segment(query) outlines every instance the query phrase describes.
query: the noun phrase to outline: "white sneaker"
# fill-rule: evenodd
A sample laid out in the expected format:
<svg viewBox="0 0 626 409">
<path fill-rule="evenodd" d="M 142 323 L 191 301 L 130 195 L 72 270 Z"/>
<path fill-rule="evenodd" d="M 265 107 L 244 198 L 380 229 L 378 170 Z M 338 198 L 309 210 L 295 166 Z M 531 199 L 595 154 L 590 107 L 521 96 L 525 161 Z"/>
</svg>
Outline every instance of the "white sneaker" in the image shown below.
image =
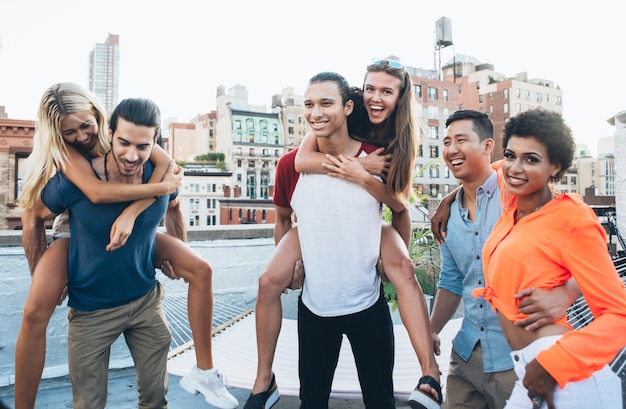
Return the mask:
<svg viewBox="0 0 626 409">
<path fill-rule="evenodd" d="M 183 389 L 192 394 L 201 393 L 209 404 L 222 409 L 233 409 L 237 408 L 239 404 L 236 398 L 228 392 L 224 384 L 223 376 L 218 370 L 214 368 L 207 374 L 200 373 L 196 365 L 191 372 L 180 380 L 180 385 Z"/>
</svg>

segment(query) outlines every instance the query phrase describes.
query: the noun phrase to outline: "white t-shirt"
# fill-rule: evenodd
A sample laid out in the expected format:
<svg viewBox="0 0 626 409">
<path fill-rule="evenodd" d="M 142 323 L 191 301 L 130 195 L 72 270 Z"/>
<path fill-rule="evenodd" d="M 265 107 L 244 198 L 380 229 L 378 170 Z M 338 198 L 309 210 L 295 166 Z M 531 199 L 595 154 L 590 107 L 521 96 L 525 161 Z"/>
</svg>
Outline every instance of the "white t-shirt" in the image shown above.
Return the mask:
<svg viewBox="0 0 626 409">
<path fill-rule="evenodd" d="M 382 221 L 381 214 L 381 204 L 360 185 L 337 178 L 321 174 L 300 174 L 297 181 L 290 203 L 297 216 L 299 235 L 305 269 L 305 277 L 301 301 L 316 315 L 327 317 L 340 316 L 360 312 L 370 307 L 378 300 L 380 293 L 380 278 L 376 270 L 376 264 L 379 257 Z M 364 143 L 358 156 L 368 155 L 363 149 L 370 146 Z"/>
</svg>

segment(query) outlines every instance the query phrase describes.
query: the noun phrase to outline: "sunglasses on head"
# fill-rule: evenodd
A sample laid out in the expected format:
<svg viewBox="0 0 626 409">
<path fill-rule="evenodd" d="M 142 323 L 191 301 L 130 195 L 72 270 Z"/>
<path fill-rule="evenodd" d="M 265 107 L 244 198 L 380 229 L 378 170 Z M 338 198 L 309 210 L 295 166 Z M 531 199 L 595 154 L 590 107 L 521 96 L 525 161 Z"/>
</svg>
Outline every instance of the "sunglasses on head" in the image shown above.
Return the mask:
<svg viewBox="0 0 626 409">
<path fill-rule="evenodd" d="M 389 67 L 399 69 L 404 69 L 404 65 L 398 61 L 385 59 L 381 59 L 373 62 L 372 65 L 379 65 L 383 63 L 383 62 L 387 64 Z"/>
</svg>

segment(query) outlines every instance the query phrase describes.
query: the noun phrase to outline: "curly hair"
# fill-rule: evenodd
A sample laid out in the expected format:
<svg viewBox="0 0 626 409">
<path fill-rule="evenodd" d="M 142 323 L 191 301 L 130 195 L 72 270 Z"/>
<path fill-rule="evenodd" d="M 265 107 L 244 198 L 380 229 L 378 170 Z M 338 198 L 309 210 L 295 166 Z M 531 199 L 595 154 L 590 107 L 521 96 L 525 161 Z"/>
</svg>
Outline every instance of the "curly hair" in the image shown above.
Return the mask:
<svg viewBox="0 0 626 409">
<path fill-rule="evenodd" d="M 503 131 L 503 145 L 505 149 L 508 144 L 509 139 L 513 136 L 525 138 L 533 138 L 546 147 L 550 163 L 560 165 L 562 169 L 551 179 L 557 182 L 571 166 L 575 150 L 575 143 L 571 129 L 565 122 L 560 113 L 539 108 L 523 112 L 511 118 L 505 123 Z"/>
</svg>

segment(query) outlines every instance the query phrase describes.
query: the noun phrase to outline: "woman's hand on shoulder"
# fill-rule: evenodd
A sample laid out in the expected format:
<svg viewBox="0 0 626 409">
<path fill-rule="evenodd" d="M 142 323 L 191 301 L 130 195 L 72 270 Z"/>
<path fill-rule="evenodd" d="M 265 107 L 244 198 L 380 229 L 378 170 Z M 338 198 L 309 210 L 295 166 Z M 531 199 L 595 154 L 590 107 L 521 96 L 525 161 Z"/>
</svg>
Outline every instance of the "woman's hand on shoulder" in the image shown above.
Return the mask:
<svg viewBox="0 0 626 409">
<path fill-rule="evenodd" d="M 168 169 L 162 181 L 165 185 L 169 194 L 173 193 L 179 188 L 182 183 L 184 173 L 183 169 L 172 160 Z"/>
<path fill-rule="evenodd" d="M 366 171 L 375 176 L 379 176 L 385 179 L 387 175 L 391 158 L 391 154 L 385 154 L 385 149 L 381 147 L 364 157 L 357 158 L 361 164 L 362 164 Z"/>
<path fill-rule="evenodd" d="M 323 163 L 322 165 L 329 170 L 328 175 L 361 184 L 364 184 L 367 179 L 372 177 L 362 165 L 357 158 L 349 156 L 340 155 L 336 157 L 330 155 L 326 155 L 327 159 L 332 162 L 332 165 Z"/>
</svg>

